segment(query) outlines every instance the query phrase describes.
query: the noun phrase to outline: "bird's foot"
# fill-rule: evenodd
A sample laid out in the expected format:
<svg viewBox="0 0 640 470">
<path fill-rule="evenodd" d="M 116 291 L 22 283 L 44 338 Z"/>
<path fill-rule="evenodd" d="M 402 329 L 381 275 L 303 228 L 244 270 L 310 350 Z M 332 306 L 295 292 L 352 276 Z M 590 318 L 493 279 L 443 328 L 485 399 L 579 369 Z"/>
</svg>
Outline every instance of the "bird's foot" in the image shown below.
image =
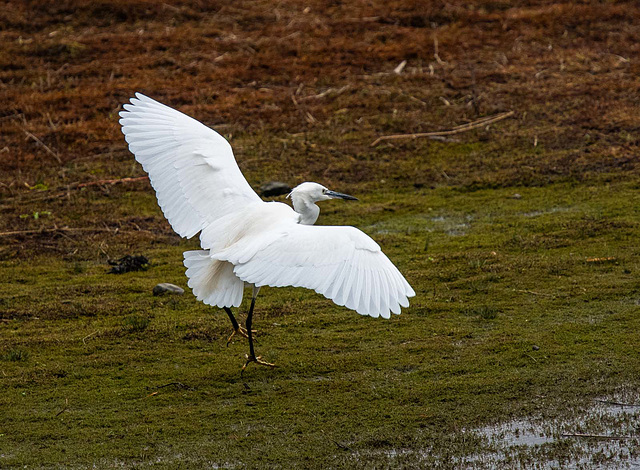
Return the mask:
<svg viewBox="0 0 640 470">
<path fill-rule="evenodd" d="M 244 327 L 240 326 L 236 329 L 234 329 L 230 335 L 227 340 L 227 348 L 231 342 L 232 338 L 237 334 L 245 338 L 249 338 L 247 330 Z M 256 330 L 252 330 L 252 335 L 254 335 L 258 332 Z M 257 341 L 255 338 L 252 340 Z"/>
<path fill-rule="evenodd" d="M 262 360 L 262 356 L 255 356 L 245 355 L 246 359 L 246 361 L 242 368 L 241 373 L 244 372 L 244 371 L 251 362 L 255 362 L 257 364 L 273 368 L 277 367 L 277 365 L 272 363 L 268 363 L 268 362 Z"/>
</svg>

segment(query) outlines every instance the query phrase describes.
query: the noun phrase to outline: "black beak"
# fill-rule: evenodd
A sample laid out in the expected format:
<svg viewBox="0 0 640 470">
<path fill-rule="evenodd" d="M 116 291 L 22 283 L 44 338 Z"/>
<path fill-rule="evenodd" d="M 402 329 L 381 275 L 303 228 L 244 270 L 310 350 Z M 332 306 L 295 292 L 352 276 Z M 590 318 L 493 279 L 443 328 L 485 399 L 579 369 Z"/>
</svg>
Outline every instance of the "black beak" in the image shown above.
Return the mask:
<svg viewBox="0 0 640 470">
<path fill-rule="evenodd" d="M 324 194 L 332 198 L 338 198 L 348 200 L 358 200 L 358 199 L 352 196 L 345 194 L 328 190 Z"/>
</svg>

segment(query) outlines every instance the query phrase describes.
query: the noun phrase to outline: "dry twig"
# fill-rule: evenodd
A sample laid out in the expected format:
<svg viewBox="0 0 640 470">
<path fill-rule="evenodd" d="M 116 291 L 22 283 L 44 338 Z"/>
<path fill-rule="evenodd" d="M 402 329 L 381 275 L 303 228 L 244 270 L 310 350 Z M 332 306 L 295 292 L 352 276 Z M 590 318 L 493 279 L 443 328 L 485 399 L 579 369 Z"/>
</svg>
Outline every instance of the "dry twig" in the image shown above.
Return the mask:
<svg viewBox="0 0 640 470">
<path fill-rule="evenodd" d="M 346 85 L 338 89 L 334 88 L 330 88 L 320 93 L 315 95 L 311 95 L 299 98 L 297 103 L 294 99 L 294 104 L 298 105 L 298 102 L 302 102 L 312 100 L 319 99 L 329 95 L 334 97 L 339 95 L 350 89 L 351 87 L 350 85 Z"/>
<path fill-rule="evenodd" d="M 103 180 L 84 183 L 72 183 L 67 186 L 61 191 L 53 193 L 48 193 L 48 191 L 41 191 L 47 193 L 40 197 L 31 198 L 24 201 L 25 203 L 29 203 L 52 200 L 53 199 L 65 197 L 69 198 L 71 189 L 79 189 L 87 187 L 96 186 L 112 185 L 114 184 L 135 182 L 148 180 L 148 176 L 142 176 L 143 177 L 113 179 L 109 180 Z M 17 199 L 16 195 L 11 199 Z"/>
<path fill-rule="evenodd" d="M 14 113 L 14 114 L 2 116 L 0 117 L 0 121 L 8 120 L 18 118 L 23 116 L 23 113 Z"/>
<path fill-rule="evenodd" d="M 560 437 L 577 437 L 588 438 L 601 439 L 618 440 L 622 440 L 631 439 L 631 436 L 620 436 L 598 435 L 592 434 L 574 433 L 563 433 Z"/>
<path fill-rule="evenodd" d="M 68 186 L 68 189 L 73 189 L 87 187 L 91 186 L 113 184 L 133 182 L 148 180 L 148 176 L 141 176 L 143 177 L 128 178 L 124 178 L 107 180 L 103 180 L 91 182 L 83 183 L 74 183 Z"/>
<path fill-rule="evenodd" d="M 86 339 L 87 339 L 92 336 L 96 334 L 97 333 L 99 332 L 97 331 L 93 331 L 95 332 L 91 333 L 83 338 L 82 340 L 83 344 L 86 344 Z"/>
<path fill-rule="evenodd" d="M 594 401 L 605 404 L 618 406 L 625 407 L 640 407 L 640 404 L 635 404 L 625 403 L 613 401 L 609 401 L 605 400 L 595 399 Z"/>
<path fill-rule="evenodd" d="M 514 115 L 514 111 L 507 112 L 492 116 L 482 118 L 469 123 L 457 126 L 449 130 L 423 133 L 387 135 L 383 136 L 376 139 L 371 145 L 373 147 L 386 140 L 394 140 L 411 138 L 412 139 L 424 137 L 444 136 L 457 134 L 492 124 L 510 117 Z"/>
<path fill-rule="evenodd" d="M 516 289 L 516 292 L 528 293 L 528 294 L 544 296 L 553 297 L 556 295 L 554 294 L 542 293 L 529 290 Z"/>
<path fill-rule="evenodd" d="M 439 45 L 438 41 L 437 36 L 434 36 L 434 57 L 440 66 L 441 65 L 446 65 L 446 62 L 441 59 L 439 55 Z"/>
<path fill-rule="evenodd" d="M 30 132 L 23 128 L 22 130 L 26 135 L 37 143 L 41 145 L 46 151 L 56 159 L 59 164 L 62 164 L 62 161 L 60 157 L 57 152 L 54 151 L 43 142 L 36 136 Z"/>
<path fill-rule="evenodd" d="M 160 393 L 158 390 L 171 386 L 173 386 L 180 390 L 186 390 L 193 391 L 196 389 L 195 388 L 185 385 L 179 382 L 174 382 L 154 387 L 157 390 L 148 394 L 145 398 L 147 398 L 158 395 Z M 150 390 L 149 386 L 146 390 Z"/>
<path fill-rule="evenodd" d="M 349 447 L 342 444 L 335 440 L 332 440 L 336 446 L 343 450 L 350 451 L 352 451 L 353 450 Z"/>
<path fill-rule="evenodd" d="M 111 232 L 116 233 L 121 232 L 118 228 L 114 229 L 102 228 L 83 228 L 55 227 L 49 229 L 45 228 L 39 229 L 26 230 L 16 231 L 0 232 L 0 236 L 28 235 L 32 234 L 64 232 Z"/>
<path fill-rule="evenodd" d="M 400 75 L 404 69 L 407 64 L 407 60 L 404 60 L 392 71 L 396 74 Z"/>
<path fill-rule="evenodd" d="M 601 263 L 614 262 L 618 260 L 614 257 L 596 257 L 592 258 L 587 258 L 586 261 L 588 263 Z"/>
<path fill-rule="evenodd" d="M 65 398 L 65 405 L 55 416 L 57 417 L 63 413 L 63 412 L 67 410 L 68 404 L 68 398 Z"/>
</svg>

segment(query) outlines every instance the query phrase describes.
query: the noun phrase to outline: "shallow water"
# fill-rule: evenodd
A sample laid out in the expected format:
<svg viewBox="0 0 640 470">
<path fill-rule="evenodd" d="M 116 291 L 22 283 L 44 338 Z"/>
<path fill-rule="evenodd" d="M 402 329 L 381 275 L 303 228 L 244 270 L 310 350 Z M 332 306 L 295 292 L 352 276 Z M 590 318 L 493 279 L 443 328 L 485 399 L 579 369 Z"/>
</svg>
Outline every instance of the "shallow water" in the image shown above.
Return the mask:
<svg viewBox="0 0 640 470">
<path fill-rule="evenodd" d="M 552 214 L 560 212 L 566 212 L 572 209 L 569 207 L 554 207 L 549 209 L 532 211 L 527 213 L 523 213 L 522 216 L 525 217 L 529 218 L 541 216 L 541 215 Z"/>
<path fill-rule="evenodd" d="M 523 420 L 514 420 L 510 422 L 486 427 L 476 431 L 490 440 L 500 445 L 513 446 L 519 446 L 523 445 L 530 446 L 546 444 L 554 441 L 554 437 L 549 435 L 542 427 Z"/>
<path fill-rule="evenodd" d="M 429 448 L 404 448 L 381 450 L 375 454 L 384 456 L 390 466 L 408 468 L 422 466 L 429 468 L 484 469 L 502 468 L 547 470 L 556 469 L 588 470 L 595 469 L 640 469 L 640 400 L 634 391 L 633 396 L 615 396 L 592 401 L 581 410 L 568 410 L 559 417 L 551 419 L 542 417 L 521 418 L 488 426 L 463 430 L 452 439 L 453 447 L 444 450 L 436 446 Z M 612 402 L 633 404 L 638 406 L 622 406 Z M 359 453 L 354 451 L 353 457 L 358 459 Z M 464 448 L 472 450 L 465 454 Z"/>
<path fill-rule="evenodd" d="M 411 220 L 404 218 L 394 219 L 378 222 L 364 228 L 369 233 L 385 235 L 400 233 L 411 231 L 444 233 L 450 236 L 461 236 L 466 235 L 470 228 L 473 220 L 473 216 L 468 214 L 464 215 L 433 216 L 430 212 L 412 216 Z"/>
<path fill-rule="evenodd" d="M 558 468 L 579 469 L 598 468 L 603 469 L 640 468 L 640 406 L 623 406 L 613 402 L 624 403 L 615 399 L 594 400 L 592 405 L 580 412 L 570 413 L 565 417 L 552 420 L 536 419 L 520 419 L 467 431 L 484 437 L 488 444 L 487 448 L 470 458 L 466 459 L 466 463 L 477 462 L 498 464 L 510 461 L 531 461 L 535 462 L 520 468 L 554 469 Z"/>
</svg>

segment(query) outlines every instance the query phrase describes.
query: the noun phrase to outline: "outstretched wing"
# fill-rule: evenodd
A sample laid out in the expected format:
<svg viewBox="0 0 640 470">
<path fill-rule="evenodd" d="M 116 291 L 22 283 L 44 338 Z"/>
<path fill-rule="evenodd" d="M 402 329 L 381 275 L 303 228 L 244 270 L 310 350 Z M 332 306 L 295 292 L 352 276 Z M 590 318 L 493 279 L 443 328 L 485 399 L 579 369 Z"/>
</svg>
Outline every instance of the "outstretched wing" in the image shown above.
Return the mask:
<svg viewBox="0 0 640 470">
<path fill-rule="evenodd" d="M 148 174 L 163 213 L 175 231 L 183 237 L 190 238 L 209 224 L 243 206 L 261 200 L 244 178 L 238 166 L 229 143 L 218 133 L 186 115 L 137 92 L 136 97 L 131 99 L 131 104 L 124 104 L 125 111 L 120 112 L 122 129 L 130 150 Z"/>
<path fill-rule="evenodd" d="M 402 307 L 408 307 L 408 298 L 416 294 L 399 271 L 369 236 L 354 227 L 342 226 L 315 226 L 290 223 L 277 228 L 277 232 L 262 234 L 263 244 L 256 243 L 256 237 L 249 237 L 212 256 L 217 259 L 228 261 L 235 265 L 234 272 L 241 280 L 260 286 L 268 285 L 274 287 L 290 286 L 310 288 L 339 304 L 354 310 L 360 314 L 388 318 L 391 312 L 399 314 Z"/>
</svg>

